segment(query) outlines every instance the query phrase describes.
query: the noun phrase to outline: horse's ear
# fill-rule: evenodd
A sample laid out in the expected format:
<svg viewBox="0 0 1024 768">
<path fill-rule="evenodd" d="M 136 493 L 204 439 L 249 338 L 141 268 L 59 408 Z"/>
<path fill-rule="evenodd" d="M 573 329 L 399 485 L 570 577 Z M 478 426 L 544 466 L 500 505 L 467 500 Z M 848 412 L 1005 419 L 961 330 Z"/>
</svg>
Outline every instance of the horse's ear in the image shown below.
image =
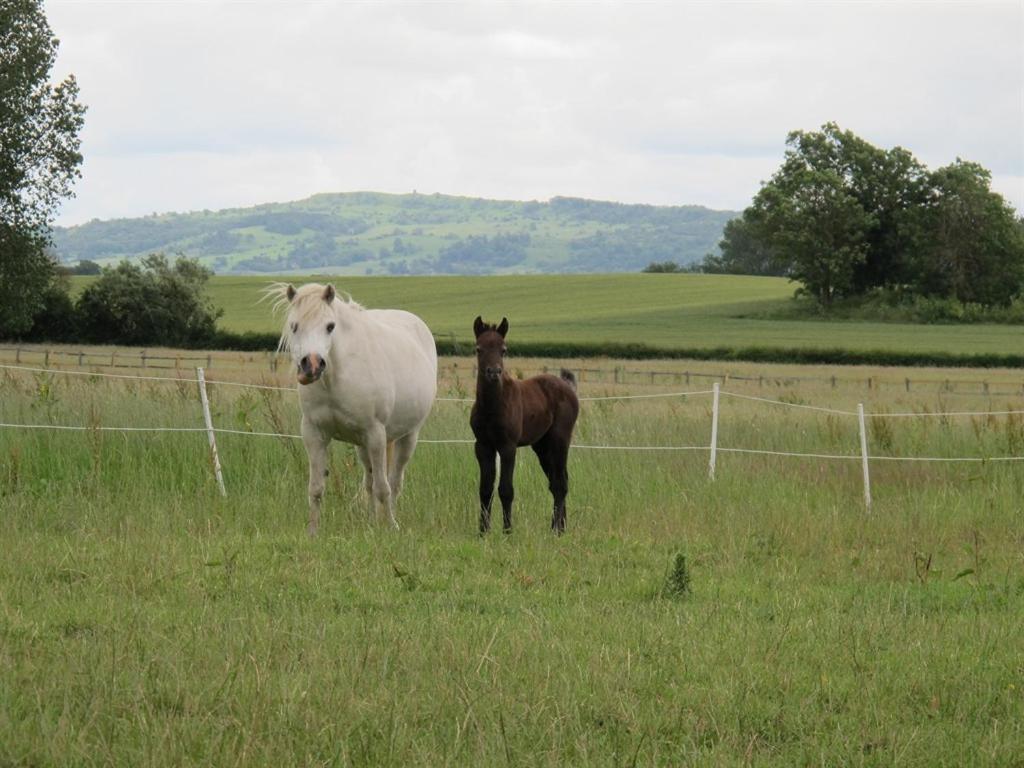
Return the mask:
<svg viewBox="0 0 1024 768">
<path fill-rule="evenodd" d="M 334 301 L 336 294 L 333 284 L 328 284 L 325 289 L 323 293 L 323 299 L 326 303 L 330 304 Z"/>
<path fill-rule="evenodd" d="M 288 284 L 285 291 L 286 296 L 288 301 L 291 302 L 294 298 L 296 294 L 296 290 L 292 284 Z"/>
<path fill-rule="evenodd" d="M 509 325 L 507 318 L 503 317 L 501 322 L 496 329 L 499 335 L 504 339 L 506 335 L 509 327 Z"/>
<path fill-rule="evenodd" d="M 477 316 L 474 322 L 473 328 L 476 337 L 479 337 L 485 329 L 485 325 L 483 321 L 481 316 Z"/>
</svg>

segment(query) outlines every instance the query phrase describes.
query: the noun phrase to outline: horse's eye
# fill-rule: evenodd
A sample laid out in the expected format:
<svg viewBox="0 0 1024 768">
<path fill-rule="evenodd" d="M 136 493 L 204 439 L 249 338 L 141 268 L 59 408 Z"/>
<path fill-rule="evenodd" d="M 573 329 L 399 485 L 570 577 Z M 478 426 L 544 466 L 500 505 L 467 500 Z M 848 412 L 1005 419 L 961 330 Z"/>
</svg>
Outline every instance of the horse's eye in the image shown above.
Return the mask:
<svg viewBox="0 0 1024 768">
<path fill-rule="evenodd" d="M 292 323 L 291 328 L 293 333 L 297 333 L 298 331 L 298 323 Z"/>
<path fill-rule="evenodd" d="M 332 333 L 335 328 L 335 322 L 331 322 L 327 325 L 326 329 L 328 333 Z"/>
<path fill-rule="evenodd" d="M 501 350 L 502 357 L 503 356 L 505 355 L 507 351 L 507 347 L 503 347 Z"/>
<path fill-rule="evenodd" d="M 476 346 L 476 353 L 479 354 L 482 352 L 482 348 L 480 346 Z"/>
</svg>

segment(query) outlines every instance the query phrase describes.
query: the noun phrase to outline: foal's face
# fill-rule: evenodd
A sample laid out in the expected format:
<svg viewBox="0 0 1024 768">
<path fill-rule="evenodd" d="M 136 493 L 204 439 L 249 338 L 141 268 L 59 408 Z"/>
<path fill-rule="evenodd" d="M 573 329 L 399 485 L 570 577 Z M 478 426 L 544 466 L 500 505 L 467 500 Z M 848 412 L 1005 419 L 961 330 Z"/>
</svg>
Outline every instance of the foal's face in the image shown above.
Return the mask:
<svg viewBox="0 0 1024 768">
<path fill-rule="evenodd" d="M 501 381 L 504 359 L 507 349 L 504 339 L 508 329 L 508 322 L 505 317 L 498 326 L 486 324 L 478 316 L 473 326 L 476 337 L 477 370 L 491 383 Z"/>
<path fill-rule="evenodd" d="M 335 296 L 334 286 L 329 285 L 317 296 L 300 296 L 299 301 L 295 300 L 296 292 L 289 286 L 288 298 L 291 303 L 286 322 L 287 345 L 297 369 L 297 378 L 300 384 L 309 385 L 320 379 L 327 367 L 333 334 L 336 328 L 335 314 L 332 306 Z"/>
</svg>

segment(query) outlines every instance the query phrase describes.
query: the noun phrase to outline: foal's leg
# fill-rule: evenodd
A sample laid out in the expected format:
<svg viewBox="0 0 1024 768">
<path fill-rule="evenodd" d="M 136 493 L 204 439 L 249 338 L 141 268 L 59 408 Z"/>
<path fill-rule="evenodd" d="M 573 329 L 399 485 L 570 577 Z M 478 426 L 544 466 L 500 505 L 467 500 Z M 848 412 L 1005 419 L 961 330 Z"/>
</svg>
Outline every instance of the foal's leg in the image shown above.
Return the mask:
<svg viewBox="0 0 1024 768">
<path fill-rule="evenodd" d="M 396 505 L 403 486 L 405 469 L 412 456 L 418 440 L 418 430 L 396 440 L 393 444 L 393 452 L 389 474 L 389 482 L 391 490 L 392 506 Z"/>
<path fill-rule="evenodd" d="M 495 466 L 496 452 L 493 447 L 477 441 L 475 445 L 475 454 L 479 465 L 480 477 L 479 491 L 480 509 L 479 530 L 481 535 L 487 533 L 490 528 L 490 517 L 496 471 Z"/>
<path fill-rule="evenodd" d="M 516 448 L 513 444 L 512 448 L 505 448 L 500 451 L 500 474 L 498 490 L 503 512 L 503 528 L 505 533 L 510 533 L 512 528 L 512 508 L 514 497 L 513 479 L 516 457 Z"/>
<path fill-rule="evenodd" d="M 311 536 L 316 535 L 319 524 L 321 502 L 326 482 L 328 455 L 328 447 L 331 439 L 326 437 L 310 423 L 303 419 L 301 426 L 301 432 L 309 463 L 308 497 L 310 514 L 307 531 Z"/>
<path fill-rule="evenodd" d="M 568 474 L 567 465 L 569 449 L 568 441 L 554 441 L 550 444 L 548 454 L 551 470 L 549 474 L 549 488 L 553 496 L 554 506 L 552 520 L 552 529 L 558 534 L 564 533 L 566 522 L 566 510 L 565 501 L 568 490 Z"/>
<path fill-rule="evenodd" d="M 370 460 L 371 474 L 371 492 L 378 518 L 386 516 L 392 526 L 397 529 L 399 527 L 394 515 L 391 500 L 391 492 L 388 480 L 387 461 L 388 445 L 384 428 L 380 425 L 370 431 L 366 438 L 365 448 Z"/>
</svg>

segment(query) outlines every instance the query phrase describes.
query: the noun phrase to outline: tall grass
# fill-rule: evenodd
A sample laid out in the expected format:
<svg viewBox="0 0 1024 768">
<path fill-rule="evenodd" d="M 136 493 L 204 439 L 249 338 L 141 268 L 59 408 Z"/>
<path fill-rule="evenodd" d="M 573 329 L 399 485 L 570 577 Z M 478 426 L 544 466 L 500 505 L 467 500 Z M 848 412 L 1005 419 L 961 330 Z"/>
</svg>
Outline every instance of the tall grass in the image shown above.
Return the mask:
<svg viewBox="0 0 1024 768">
<path fill-rule="evenodd" d="M 1024 752 L 1024 670 L 1020 654 L 1024 604 L 1021 466 L 873 463 L 875 506 L 870 515 L 863 510 L 858 462 L 720 454 L 716 481 L 707 480 L 707 453 L 573 451 L 567 535 L 556 539 L 549 531 L 550 499 L 537 463 L 525 448 L 517 467 L 515 531 L 480 539 L 476 534 L 476 469 L 470 445 L 421 445 L 410 466 L 396 533 L 369 520 L 352 449 L 335 445 L 321 538 L 305 537 L 305 458 L 296 440 L 223 434 L 218 440 L 230 495 L 218 497 L 203 434 L 0 431 L 0 765 L 558 765 L 793 764 L 1012 765 Z M 101 425 L 200 426 L 194 385 L 8 374 L 0 378 L 0 422 Z M 582 444 L 706 445 L 710 400 L 696 398 L 585 404 L 576 440 Z M 721 444 L 763 449 L 856 454 L 856 420 L 723 399 Z M 1017 418 L 903 420 L 879 416 L 870 425 L 873 454 L 946 456 L 1020 453 L 1024 431 Z M 212 386 L 212 405 L 218 426 L 258 431 L 296 428 L 294 395 Z M 467 403 L 438 403 L 423 437 L 467 438 Z M 874 403 L 870 410 L 939 409 L 941 402 L 902 393 Z M 845 408 L 863 393 L 822 388 L 801 397 Z M 688 589 L 672 589 L 684 568 Z"/>
</svg>

